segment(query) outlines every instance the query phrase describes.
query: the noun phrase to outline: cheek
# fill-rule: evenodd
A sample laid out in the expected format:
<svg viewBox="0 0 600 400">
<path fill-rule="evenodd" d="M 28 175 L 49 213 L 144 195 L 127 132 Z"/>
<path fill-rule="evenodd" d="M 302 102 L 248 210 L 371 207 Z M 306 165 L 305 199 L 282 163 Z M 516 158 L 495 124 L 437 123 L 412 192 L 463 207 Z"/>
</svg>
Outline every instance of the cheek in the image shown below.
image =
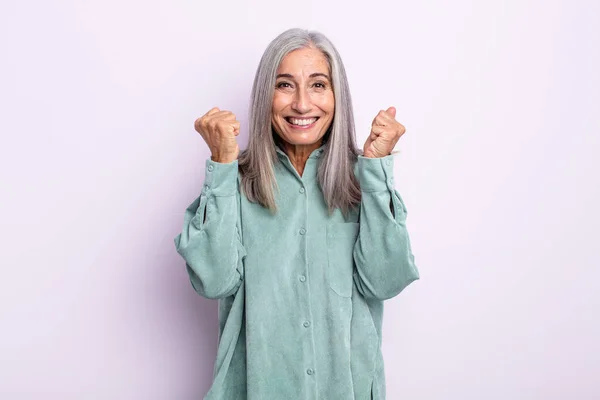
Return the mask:
<svg viewBox="0 0 600 400">
<path fill-rule="evenodd" d="M 272 108 L 272 112 L 274 117 L 279 115 L 284 110 L 288 103 L 285 97 L 281 95 L 275 94 L 273 99 Z"/>
<path fill-rule="evenodd" d="M 330 111 L 333 112 L 335 108 L 335 98 L 333 92 L 330 92 L 328 98 L 328 102 Z"/>
<path fill-rule="evenodd" d="M 279 108 L 278 102 L 279 104 L 278 98 L 276 95 L 273 97 L 272 106 L 272 114 L 274 117 L 277 113 Z"/>
<path fill-rule="evenodd" d="M 335 108 L 335 101 L 333 93 L 329 92 L 330 93 L 325 94 L 318 99 L 319 100 L 316 99 L 318 105 L 319 103 L 319 108 L 325 112 L 329 113 L 333 113 Z"/>
</svg>

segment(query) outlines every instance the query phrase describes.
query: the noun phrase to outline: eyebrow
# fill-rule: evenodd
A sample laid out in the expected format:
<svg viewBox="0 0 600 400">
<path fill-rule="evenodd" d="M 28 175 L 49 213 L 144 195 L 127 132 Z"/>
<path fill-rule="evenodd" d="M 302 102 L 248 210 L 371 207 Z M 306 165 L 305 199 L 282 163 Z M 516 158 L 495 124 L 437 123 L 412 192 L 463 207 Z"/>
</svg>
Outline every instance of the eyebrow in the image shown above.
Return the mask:
<svg viewBox="0 0 600 400">
<path fill-rule="evenodd" d="M 325 78 L 330 81 L 330 77 L 326 74 L 322 73 L 314 73 L 310 75 L 309 78 L 312 78 L 320 76 Z M 281 74 L 279 74 L 275 77 L 278 79 L 279 78 L 285 78 L 294 79 L 293 75 L 285 73 Z"/>
</svg>

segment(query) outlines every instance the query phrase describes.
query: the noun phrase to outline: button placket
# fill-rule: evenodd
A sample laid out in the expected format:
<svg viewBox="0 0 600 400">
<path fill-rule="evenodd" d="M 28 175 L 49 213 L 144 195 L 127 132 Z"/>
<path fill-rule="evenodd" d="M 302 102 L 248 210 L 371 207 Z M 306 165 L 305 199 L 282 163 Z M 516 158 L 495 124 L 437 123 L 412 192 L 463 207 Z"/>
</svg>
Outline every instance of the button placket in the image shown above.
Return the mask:
<svg viewBox="0 0 600 400">
<path fill-rule="evenodd" d="M 305 371 L 307 375 L 312 377 L 315 373 L 314 368 L 308 366 L 314 365 L 316 359 L 312 324 L 311 319 L 313 318 L 312 307 L 312 298 L 310 294 L 312 290 L 308 281 L 310 270 L 311 261 L 308 251 L 308 242 L 315 239 L 308 235 L 309 218 L 308 218 L 310 206 L 307 201 L 308 189 L 302 181 L 297 188 L 299 197 L 297 200 L 299 207 L 301 207 L 304 213 L 297 222 L 300 226 L 296 227 L 298 234 L 297 239 L 299 244 L 303 250 L 303 264 L 298 274 L 298 279 L 303 286 L 299 288 L 299 293 L 301 297 L 298 299 L 301 306 L 301 315 L 303 318 L 298 321 L 297 329 L 304 331 L 301 342 L 303 357 L 303 362 L 305 366 Z M 307 377 L 310 385 L 316 392 L 316 379 Z"/>
</svg>

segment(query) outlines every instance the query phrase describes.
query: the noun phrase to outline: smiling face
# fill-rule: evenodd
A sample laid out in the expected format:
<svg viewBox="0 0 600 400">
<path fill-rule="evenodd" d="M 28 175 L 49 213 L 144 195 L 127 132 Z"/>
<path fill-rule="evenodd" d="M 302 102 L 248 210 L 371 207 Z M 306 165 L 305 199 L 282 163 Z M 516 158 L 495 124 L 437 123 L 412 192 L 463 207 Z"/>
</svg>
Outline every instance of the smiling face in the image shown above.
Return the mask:
<svg viewBox="0 0 600 400">
<path fill-rule="evenodd" d="M 272 124 L 275 131 L 283 140 L 289 144 L 302 147 L 318 148 L 333 119 L 335 107 L 335 103 L 328 62 L 324 55 L 320 50 L 313 48 L 303 48 L 288 53 L 281 62 L 277 71 L 277 76 L 272 108 Z"/>
</svg>

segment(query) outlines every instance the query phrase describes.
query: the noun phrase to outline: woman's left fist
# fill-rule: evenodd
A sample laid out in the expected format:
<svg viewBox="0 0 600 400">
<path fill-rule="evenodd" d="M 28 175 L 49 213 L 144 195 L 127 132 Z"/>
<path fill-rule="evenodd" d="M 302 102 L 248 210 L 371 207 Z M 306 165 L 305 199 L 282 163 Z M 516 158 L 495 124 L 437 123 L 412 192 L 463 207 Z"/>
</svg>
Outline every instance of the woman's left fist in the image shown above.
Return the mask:
<svg viewBox="0 0 600 400">
<path fill-rule="evenodd" d="M 381 110 L 377 115 L 373 121 L 371 131 L 363 148 L 364 153 L 364 157 L 375 158 L 384 157 L 390 154 L 399 139 L 406 131 L 405 127 L 395 119 L 396 111 L 395 107 L 390 107 L 386 110 Z"/>
</svg>

